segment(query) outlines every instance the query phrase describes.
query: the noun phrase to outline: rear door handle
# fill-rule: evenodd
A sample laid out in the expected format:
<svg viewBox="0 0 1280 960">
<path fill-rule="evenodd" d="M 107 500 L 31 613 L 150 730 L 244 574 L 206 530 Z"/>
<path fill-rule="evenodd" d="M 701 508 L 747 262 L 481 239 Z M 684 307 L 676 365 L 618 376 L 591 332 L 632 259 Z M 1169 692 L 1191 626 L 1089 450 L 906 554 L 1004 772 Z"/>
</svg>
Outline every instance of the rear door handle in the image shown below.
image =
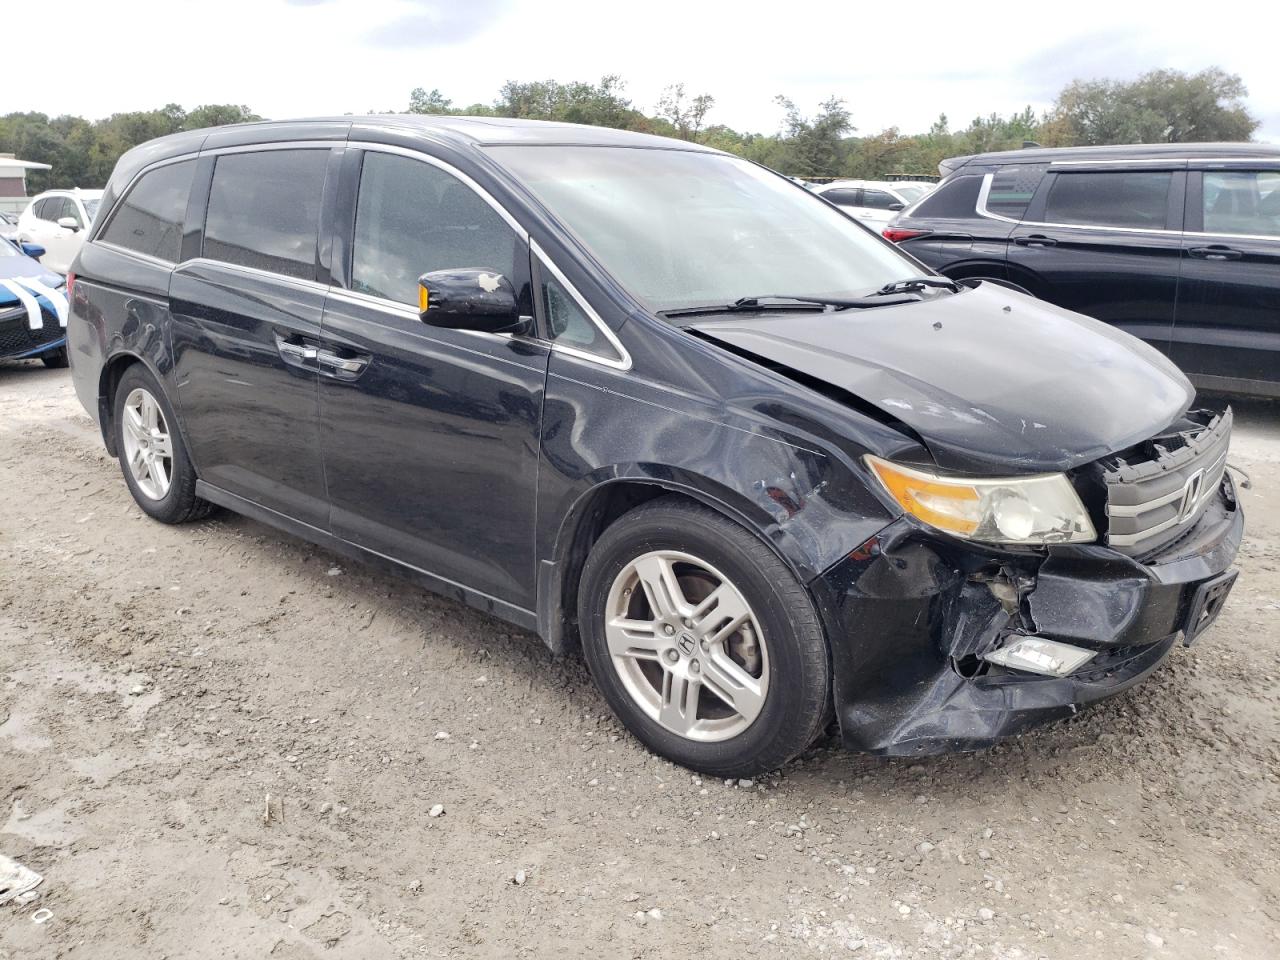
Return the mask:
<svg viewBox="0 0 1280 960">
<path fill-rule="evenodd" d="M 1036 247 L 1049 247 L 1056 246 L 1058 242 L 1054 239 L 1043 235 L 1035 235 L 1014 237 L 1014 243 L 1019 246 Z"/>
<path fill-rule="evenodd" d="M 302 342 L 294 341 L 276 332 L 275 340 L 279 354 L 287 363 L 297 366 L 313 369 L 318 355 L 318 350 L 316 346 Z"/>
<path fill-rule="evenodd" d="M 1188 250 L 1189 255 L 1194 258 L 1215 261 L 1238 260 L 1244 256 L 1242 251 L 1222 245 L 1212 245 L 1203 247 L 1193 247 Z"/>
</svg>

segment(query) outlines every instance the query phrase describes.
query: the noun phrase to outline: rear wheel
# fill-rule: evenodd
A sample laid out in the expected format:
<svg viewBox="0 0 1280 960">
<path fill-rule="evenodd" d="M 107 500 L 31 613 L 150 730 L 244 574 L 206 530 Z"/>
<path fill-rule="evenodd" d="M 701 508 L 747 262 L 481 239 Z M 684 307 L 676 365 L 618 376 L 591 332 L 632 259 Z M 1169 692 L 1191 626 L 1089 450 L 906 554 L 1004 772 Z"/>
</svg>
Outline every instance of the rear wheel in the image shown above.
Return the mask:
<svg viewBox="0 0 1280 960">
<path fill-rule="evenodd" d="M 830 680 L 826 644 L 815 610 L 803 586 L 769 548 L 743 528 L 701 505 L 665 498 L 640 506 L 608 528 L 590 553 L 581 582 L 578 607 L 585 655 L 598 687 L 625 725 L 652 750 L 682 765 L 717 776 L 750 777 L 778 767 L 808 747 L 824 727 L 828 711 Z"/>
<path fill-rule="evenodd" d="M 67 368 L 69 365 L 69 359 L 66 346 L 64 345 L 56 350 L 45 353 L 41 355 L 41 359 L 46 366 L 50 368 Z"/>
<path fill-rule="evenodd" d="M 118 383 L 114 400 L 114 424 L 117 453 L 126 482 L 138 506 L 151 517 L 165 523 L 180 523 L 202 518 L 212 511 L 212 505 L 195 495 L 195 474 L 176 426 L 177 421 L 172 409 L 155 379 L 140 363 L 128 368 Z"/>
</svg>

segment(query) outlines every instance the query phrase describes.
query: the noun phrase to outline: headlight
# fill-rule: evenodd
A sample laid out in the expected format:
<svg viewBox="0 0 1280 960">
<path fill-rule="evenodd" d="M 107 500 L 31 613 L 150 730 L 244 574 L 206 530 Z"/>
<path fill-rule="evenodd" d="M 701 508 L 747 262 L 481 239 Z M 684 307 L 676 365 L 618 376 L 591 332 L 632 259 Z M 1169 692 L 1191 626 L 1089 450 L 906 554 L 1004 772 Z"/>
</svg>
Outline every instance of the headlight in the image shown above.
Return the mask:
<svg viewBox="0 0 1280 960">
<path fill-rule="evenodd" d="M 1088 514 L 1068 479 L 1062 474 L 1002 479 L 983 479 L 942 476 L 868 455 L 864 458 L 891 497 L 910 515 L 933 527 L 964 539 L 1005 544 L 1030 544 L 1092 542 L 1097 536 Z"/>
</svg>

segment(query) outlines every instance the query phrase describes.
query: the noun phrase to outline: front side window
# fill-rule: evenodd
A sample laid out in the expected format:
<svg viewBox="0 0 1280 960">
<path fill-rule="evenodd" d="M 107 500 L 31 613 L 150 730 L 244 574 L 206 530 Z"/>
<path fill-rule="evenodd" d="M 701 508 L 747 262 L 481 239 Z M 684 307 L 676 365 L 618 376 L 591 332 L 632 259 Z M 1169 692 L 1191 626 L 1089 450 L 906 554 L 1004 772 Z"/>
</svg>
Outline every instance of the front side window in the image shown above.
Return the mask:
<svg viewBox="0 0 1280 960">
<path fill-rule="evenodd" d="M 1013 220 L 1021 220 L 1047 168 L 1046 164 L 1015 164 L 1001 168 L 992 177 L 986 201 L 986 209 L 990 213 Z"/>
<path fill-rule="evenodd" d="M 185 214 L 195 163 L 192 159 L 159 167 L 143 175 L 119 204 L 102 234 L 102 241 L 173 263 L 179 261 Z"/>
<path fill-rule="evenodd" d="M 475 191 L 449 173 L 426 162 L 407 157 L 370 151 L 363 158 L 352 253 L 352 289 L 405 304 L 418 304 L 418 278 L 424 273 L 452 268 L 481 269 L 503 274 L 515 283 L 515 260 L 521 245 L 515 231 Z"/>
<path fill-rule="evenodd" d="M 895 204 L 902 207 L 902 202 L 886 191 L 868 188 L 863 189 L 863 206 L 871 209 L 886 210 L 892 210 Z"/>
<path fill-rule="evenodd" d="M 296 149 L 224 154 L 216 159 L 206 218 L 203 254 L 206 258 L 314 281 L 315 277 L 316 246 L 323 186 L 329 151 L 322 149 Z"/>
<path fill-rule="evenodd" d="M 1166 227 L 1169 192 L 1173 173 L 1158 171 L 1118 171 L 1059 174 L 1049 192 L 1044 220 L 1052 223 L 1157 229 Z"/>
<path fill-rule="evenodd" d="M 897 249 L 783 177 L 735 157 L 697 151 L 596 146 L 507 145 L 487 149 L 565 225 L 617 281 L 654 311 L 730 304 L 741 298 L 775 296 L 848 297 L 868 294 L 890 282 L 920 275 L 920 267 Z"/>
<path fill-rule="evenodd" d="M 1268 236 L 1280 236 L 1280 171 L 1215 171 L 1203 173 L 1203 231 L 1210 233 Z"/>
</svg>

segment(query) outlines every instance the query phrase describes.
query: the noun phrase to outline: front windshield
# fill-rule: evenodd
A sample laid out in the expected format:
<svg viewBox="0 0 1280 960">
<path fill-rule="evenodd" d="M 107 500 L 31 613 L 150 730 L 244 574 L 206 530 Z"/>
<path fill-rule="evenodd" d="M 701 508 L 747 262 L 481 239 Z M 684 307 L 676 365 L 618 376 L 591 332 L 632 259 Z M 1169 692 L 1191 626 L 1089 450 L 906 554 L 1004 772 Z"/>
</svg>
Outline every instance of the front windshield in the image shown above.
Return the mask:
<svg viewBox="0 0 1280 960">
<path fill-rule="evenodd" d="M 754 164 L 724 155 L 679 150 L 521 145 L 491 147 L 492 153 L 566 225 L 617 280 L 655 311 L 734 303 L 739 298 L 771 295 L 846 299 L 867 294 L 891 282 L 922 274 L 918 265 L 808 191 Z"/>
</svg>

